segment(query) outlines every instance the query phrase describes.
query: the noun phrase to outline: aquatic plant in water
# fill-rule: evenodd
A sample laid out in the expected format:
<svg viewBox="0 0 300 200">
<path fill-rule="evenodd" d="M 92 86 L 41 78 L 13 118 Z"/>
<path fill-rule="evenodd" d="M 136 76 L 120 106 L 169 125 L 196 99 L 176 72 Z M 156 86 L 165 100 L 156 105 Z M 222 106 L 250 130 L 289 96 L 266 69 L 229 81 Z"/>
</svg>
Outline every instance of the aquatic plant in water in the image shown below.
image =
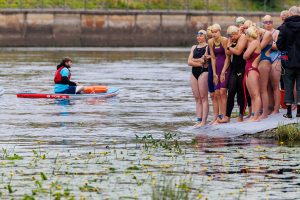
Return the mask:
<svg viewBox="0 0 300 200">
<path fill-rule="evenodd" d="M 182 153 L 182 149 L 180 145 L 179 138 L 176 133 L 164 133 L 164 136 L 161 140 L 160 138 L 156 139 L 150 134 L 142 136 L 143 137 L 136 135 L 135 141 L 137 144 L 139 143 L 143 144 L 143 147 L 147 150 L 150 148 L 154 149 L 157 148 L 162 148 L 171 152 Z"/>
<path fill-rule="evenodd" d="M 7 149 L 3 147 L 2 148 L 2 159 L 5 160 L 22 160 L 23 158 L 22 156 L 18 155 L 19 154 L 13 152 L 12 156 Z"/>
<path fill-rule="evenodd" d="M 168 179 L 164 177 L 158 183 L 152 184 L 152 200 L 162 200 L 160 199 L 167 200 L 186 200 L 190 199 L 190 197 L 191 185 L 185 181 L 179 182 L 181 181 L 175 181 L 172 179 Z"/>
</svg>

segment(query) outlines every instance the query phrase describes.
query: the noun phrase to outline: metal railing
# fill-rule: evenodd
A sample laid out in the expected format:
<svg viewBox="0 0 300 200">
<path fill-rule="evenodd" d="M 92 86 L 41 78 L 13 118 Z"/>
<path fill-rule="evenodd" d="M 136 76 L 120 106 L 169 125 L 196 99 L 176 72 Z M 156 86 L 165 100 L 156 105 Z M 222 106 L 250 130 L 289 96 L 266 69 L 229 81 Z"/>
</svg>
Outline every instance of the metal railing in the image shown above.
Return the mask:
<svg viewBox="0 0 300 200">
<path fill-rule="evenodd" d="M 280 11 L 288 8 L 294 5 L 300 6 L 300 0 L 7 0 L 5 1 L 0 1 L 0 8 L 3 9 L 9 8 L 10 9 L 81 9 L 85 10 L 104 9 L 143 10 L 192 10 L 227 11 Z"/>
</svg>

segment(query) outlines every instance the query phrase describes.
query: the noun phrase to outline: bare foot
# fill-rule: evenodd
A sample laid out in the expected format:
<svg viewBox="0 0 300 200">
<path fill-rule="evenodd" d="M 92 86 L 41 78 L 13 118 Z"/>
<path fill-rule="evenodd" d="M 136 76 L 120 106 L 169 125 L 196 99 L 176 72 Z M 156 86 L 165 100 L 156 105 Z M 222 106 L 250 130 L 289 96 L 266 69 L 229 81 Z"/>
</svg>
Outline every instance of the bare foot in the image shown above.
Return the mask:
<svg viewBox="0 0 300 200">
<path fill-rule="evenodd" d="M 214 118 L 209 124 L 209 125 L 213 125 L 215 122 L 216 120 L 217 122 L 217 118 Z"/>
<path fill-rule="evenodd" d="M 226 116 L 222 119 L 218 119 L 218 122 L 221 123 L 229 123 L 230 122 L 230 118 Z"/>
<path fill-rule="evenodd" d="M 192 126 L 196 128 L 197 126 L 198 128 L 198 125 L 202 122 L 197 122 Z"/>
<path fill-rule="evenodd" d="M 265 119 L 268 118 L 268 115 L 261 115 L 259 118 L 259 120 Z M 257 116 L 257 118 L 258 118 L 258 117 Z"/>
<path fill-rule="evenodd" d="M 211 124 L 214 125 L 220 124 L 220 120 L 222 119 L 218 118 Z"/>
<path fill-rule="evenodd" d="M 279 110 L 275 110 L 270 114 L 273 115 L 280 113 L 279 112 Z"/>
<path fill-rule="evenodd" d="M 243 118 L 244 117 L 240 116 L 238 117 L 237 117 L 236 121 L 239 122 L 243 122 Z"/>
<path fill-rule="evenodd" d="M 251 117 L 251 113 L 249 114 L 244 118 L 246 119 L 250 119 Z"/>
<path fill-rule="evenodd" d="M 205 125 L 206 123 L 202 121 L 201 123 L 198 123 L 196 127 L 199 128 Z"/>
<path fill-rule="evenodd" d="M 261 118 L 258 116 L 254 116 L 250 118 L 249 121 L 250 122 L 256 122 L 260 121 Z"/>
</svg>

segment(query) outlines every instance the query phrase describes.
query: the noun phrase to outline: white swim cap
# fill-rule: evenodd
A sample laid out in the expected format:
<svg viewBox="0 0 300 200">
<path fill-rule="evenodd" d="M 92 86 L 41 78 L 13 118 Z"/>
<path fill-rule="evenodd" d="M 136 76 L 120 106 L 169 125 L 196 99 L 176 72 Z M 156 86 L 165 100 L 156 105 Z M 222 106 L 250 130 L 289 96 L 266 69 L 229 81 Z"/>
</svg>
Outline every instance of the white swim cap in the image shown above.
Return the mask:
<svg viewBox="0 0 300 200">
<path fill-rule="evenodd" d="M 243 23 L 247 20 L 243 17 L 237 17 L 235 21 L 237 25 L 245 24 Z"/>
</svg>

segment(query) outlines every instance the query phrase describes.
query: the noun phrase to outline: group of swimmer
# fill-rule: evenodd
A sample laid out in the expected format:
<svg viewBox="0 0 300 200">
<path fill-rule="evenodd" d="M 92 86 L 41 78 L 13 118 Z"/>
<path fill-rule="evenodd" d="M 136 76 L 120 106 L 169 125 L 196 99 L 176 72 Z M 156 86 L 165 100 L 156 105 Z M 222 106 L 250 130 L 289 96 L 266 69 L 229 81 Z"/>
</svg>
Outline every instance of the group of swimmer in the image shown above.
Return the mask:
<svg viewBox="0 0 300 200">
<path fill-rule="evenodd" d="M 221 32 L 221 28 L 219 24 L 214 24 L 205 30 L 201 30 L 197 32 L 197 40 L 198 44 L 192 47 L 188 59 L 188 65 L 192 67 L 192 72 L 190 80 L 192 90 L 196 103 L 196 110 L 197 118 L 196 127 L 200 127 L 206 124 L 209 111 L 208 93 L 209 91 L 212 103 L 214 117 L 210 124 L 228 123 L 230 120 L 235 101 L 235 96 L 237 96 L 237 102 L 239 109 L 238 122 L 242 122 L 246 119 L 250 121 L 258 121 L 264 119 L 273 114 L 279 113 L 281 95 L 279 90 L 285 88 L 285 97 L 284 101 L 287 107 L 287 113 L 283 116 L 287 118 L 292 118 L 292 108 L 294 103 L 297 105 L 297 117 L 300 117 L 300 59 L 297 58 L 297 54 L 300 50 L 300 8 L 293 6 L 287 11 L 281 11 L 282 25 L 276 29 L 273 26 L 273 21 L 270 15 L 263 16 L 262 23 L 255 23 L 242 17 L 237 17 L 234 25 L 228 26 L 226 37 L 222 36 Z M 249 115 L 245 116 L 246 111 L 247 106 Z M 293 90 L 296 85 L 297 92 Z M 296 100 L 294 101 L 294 95 L 296 96 Z"/>
</svg>

